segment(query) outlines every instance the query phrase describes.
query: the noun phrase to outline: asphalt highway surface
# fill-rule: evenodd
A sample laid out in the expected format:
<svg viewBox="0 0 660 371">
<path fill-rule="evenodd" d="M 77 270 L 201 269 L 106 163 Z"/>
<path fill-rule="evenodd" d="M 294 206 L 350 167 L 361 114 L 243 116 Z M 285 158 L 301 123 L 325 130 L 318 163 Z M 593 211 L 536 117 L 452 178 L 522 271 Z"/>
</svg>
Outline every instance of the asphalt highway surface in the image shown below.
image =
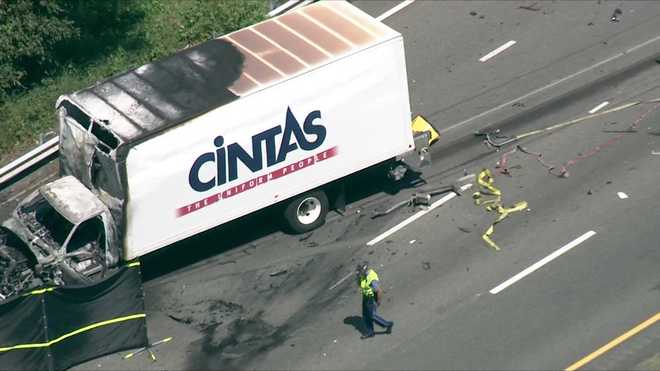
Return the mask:
<svg viewBox="0 0 660 371">
<path fill-rule="evenodd" d="M 416 0 L 387 15 L 400 1 L 355 1 L 351 2 L 373 16 L 386 15 L 384 22 L 404 35 L 413 114 L 423 114 L 442 134 L 432 149 L 433 162 L 419 177 L 411 176 L 393 185 L 375 167 L 351 179 L 349 206 L 345 214 L 330 213 L 326 225 L 311 233 L 297 237 L 280 232 L 274 211 L 261 212 L 176 244 L 142 260 L 149 338 L 153 342 L 172 335 L 173 341 L 154 347 L 155 363 L 145 354 L 124 361 L 118 353 L 82 364 L 73 369 L 208 369 L 231 368 L 270 369 L 533 369 L 660 369 L 660 129 L 660 82 L 660 2 L 441 1 Z M 357 262 L 367 259 L 380 275 L 385 297 L 378 312 L 395 323 L 393 332 L 362 341 L 360 297 L 352 272 Z M 499 252 L 481 237 L 499 215 L 474 202 L 472 195 L 479 187 L 475 179 L 483 169 L 489 169 L 506 208 L 524 200 L 528 205 L 497 223 L 491 236 Z M 433 197 L 431 209 L 404 207 L 377 219 L 371 215 L 419 192 L 454 183 L 465 189 L 459 197 L 452 193 Z M 558 128 L 526 137 L 497 148 L 486 146 L 474 132 L 499 130 L 499 141 L 559 124 Z M 2 193 L 1 217 L 5 217 L 22 191 L 39 183 L 27 178 Z M 637 105 L 607 113 L 632 101 Z M 54 165 L 38 174 L 42 180 Z"/>
</svg>

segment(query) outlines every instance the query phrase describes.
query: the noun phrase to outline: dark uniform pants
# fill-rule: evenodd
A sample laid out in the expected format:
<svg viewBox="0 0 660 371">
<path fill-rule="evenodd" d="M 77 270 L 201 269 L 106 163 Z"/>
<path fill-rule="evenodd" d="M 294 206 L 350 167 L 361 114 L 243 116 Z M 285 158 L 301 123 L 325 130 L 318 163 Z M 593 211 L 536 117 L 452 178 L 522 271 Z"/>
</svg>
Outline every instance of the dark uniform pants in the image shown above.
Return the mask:
<svg viewBox="0 0 660 371">
<path fill-rule="evenodd" d="M 363 296 L 362 305 L 362 314 L 363 318 L 366 328 L 367 333 L 364 335 L 370 336 L 374 334 L 374 327 L 373 323 L 376 322 L 380 326 L 384 328 L 391 326 L 393 322 L 386 320 L 377 314 L 377 304 L 374 297 Z"/>
</svg>

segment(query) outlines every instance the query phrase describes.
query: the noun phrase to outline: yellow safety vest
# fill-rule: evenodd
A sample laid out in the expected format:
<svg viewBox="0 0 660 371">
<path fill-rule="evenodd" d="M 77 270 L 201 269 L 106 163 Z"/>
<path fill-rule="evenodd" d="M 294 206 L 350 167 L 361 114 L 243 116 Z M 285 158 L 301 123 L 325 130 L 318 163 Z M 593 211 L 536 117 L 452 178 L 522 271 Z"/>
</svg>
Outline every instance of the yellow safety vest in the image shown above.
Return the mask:
<svg viewBox="0 0 660 371">
<path fill-rule="evenodd" d="M 377 281 L 378 280 L 378 276 L 375 271 L 370 269 L 366 277 L 361 277 L 360 280 L 360 287 L 362 295 L 368 297 L 374 297 L 374 292 L 372 286 L 371 288 L 371 283 L 376 280 Z"/>
</svg>

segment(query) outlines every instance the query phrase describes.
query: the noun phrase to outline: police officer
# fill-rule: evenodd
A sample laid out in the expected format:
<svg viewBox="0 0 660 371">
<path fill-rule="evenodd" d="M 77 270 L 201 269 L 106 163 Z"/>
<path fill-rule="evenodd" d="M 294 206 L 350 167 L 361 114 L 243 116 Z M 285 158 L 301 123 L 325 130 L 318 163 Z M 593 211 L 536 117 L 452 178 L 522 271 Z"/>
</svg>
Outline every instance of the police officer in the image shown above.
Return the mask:
<svg viewBox="0 0 660 371">
<path fill-rule="evenodd" d="M 362 296 L 362 314 L 367 332 L 360 339 L 367 339 L 375 336 L 374 327 L 373 323 L 375 322 L 380 326 L 386 329 L 385 333 L 391 334 L 394 323 L 386 320 L 377 314 L 377 307 L 381 304 L 382 296 L 382 291 L 379 285 L 378 275 L 374 270 L 369 268 L 368 262 L 359 263 L 356 270 L 357 280 Z"/>
</svg>

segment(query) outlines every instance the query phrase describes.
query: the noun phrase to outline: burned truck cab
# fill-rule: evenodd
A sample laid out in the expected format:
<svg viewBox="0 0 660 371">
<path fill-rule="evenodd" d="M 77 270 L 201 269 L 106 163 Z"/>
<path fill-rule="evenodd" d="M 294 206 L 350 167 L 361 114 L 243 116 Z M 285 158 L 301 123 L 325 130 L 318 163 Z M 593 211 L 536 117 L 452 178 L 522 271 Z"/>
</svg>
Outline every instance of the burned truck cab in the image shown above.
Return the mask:
<svg viewBox="0 0 660 371">
<path fill-rule="evenodd" d="M 32 275 L 33 281 L 30 286 L 74 285 L 88 283 L 107 274 L 110 268 L 116 266 L 121 257 L 117 253 L 116 228 L 113 218 L 108 209 L 93 193 L 72 176 L 66 176 L 41 187 L 20 203 L 11 217 L 2 224 L 4 234 L 13 236 L 13 246 L 2 247 L 14 249 L 13 255 L 22 254 L 27 260 L 33 273 L 13 272 L 19 275 Z M 3 281 L 11 281 L 12 277 L 3 277 Z M 5 289 L 4 296 L 10 294 Z M 24 290 L 32 287 L 20 287 Z M 5 255 L 10 255 L 5 249 Z"/>
<path fill-rule="evenodd" d="M 93 119 L 64 96 L 56 104 L 59 128 L 60 178 L 41 187 L 22 201 L 14 211 L 12 217 L 5 221 L 0 228 L 0 301 L 35 287 L 86 284 L 104 276 L 117 267 L 122 260 L 123 254 L 119 224 L 122 220 L 122 207 L 123 193 L 118 171 L 116 152 L 121 143 L 102 121 Z"/>
</svg>

